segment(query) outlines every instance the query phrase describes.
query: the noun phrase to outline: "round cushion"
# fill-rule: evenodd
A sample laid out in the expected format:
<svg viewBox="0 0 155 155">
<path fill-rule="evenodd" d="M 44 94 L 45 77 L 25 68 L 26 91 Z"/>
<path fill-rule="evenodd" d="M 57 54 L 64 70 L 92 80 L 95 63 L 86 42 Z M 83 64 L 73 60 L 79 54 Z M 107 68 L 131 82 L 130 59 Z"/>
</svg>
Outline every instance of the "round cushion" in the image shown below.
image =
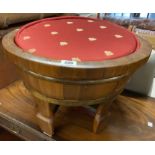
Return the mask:
<svg viewBox="0 0 155 155">
<path fill-rule="evenodd" d="M 69 16 L 67 17 L 63 17 L 49 18 L 33 22 L 26 25 L 21 28 L 17 33 L 15 38 L 15 42 L 19 47 L 23 49 L 23 52 L 28 52 L 36 56 L 48 58 L 55 60 L 64 60 L 87 61 L 102 61 L 110 59 L 120 58 L 121 57 L 126 56 L 134 52 L 139 46 L 138 41 L 134 34 L 122 27 L 104 20 L 95 19 L 82 17 Z"/>
</svg>

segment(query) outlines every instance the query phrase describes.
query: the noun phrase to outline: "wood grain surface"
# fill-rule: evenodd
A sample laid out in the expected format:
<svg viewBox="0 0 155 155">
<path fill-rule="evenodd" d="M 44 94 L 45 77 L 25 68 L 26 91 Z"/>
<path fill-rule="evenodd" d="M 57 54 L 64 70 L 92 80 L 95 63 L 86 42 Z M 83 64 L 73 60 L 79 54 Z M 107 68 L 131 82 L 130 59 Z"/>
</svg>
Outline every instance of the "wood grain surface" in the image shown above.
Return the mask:
<svg viewBox="0 0 155 155">
<path fill-rule="evenodd" d="M 10 121 L 8 124 L 4 122 L 0 121 L 0 125 L 6 128 L 11 132 L 12 132 L 26 140 L 155 140 L 155 126 L 154 128 L 155 120 L 155 99 L 133 94 L 126 95 L 126 93 L 117 97 L 116 101 L 112 105 L 109 111 L 107 126 L 104 128 L 104 119 L 100 126 L 98 131 L 96 134 L 91 132 L 93 122 L 95 113 L 96 113 L 95 108 L 90 108 L 90 109 L 83 107 L 67 107 L 61 106 L 57 112 L 56 112 L 54 124 L 55 124 L 55 134 L 53 139 L 43 134 L 39 129 L 35 115 L 36 114 L 35 107 L 35 103 L 31 95 L 26 89 L 21 81 L 17 81 L 6 88 L 0 90 L 0 119 L 5 118 Z"/>
<path fill-rule="evenodd" d="M 23 140 L 21 139 L 13 134 L 12 134 L 8 131 L 3 128 L 0 128 L 0 141 L 19 141 Z"/>
</svg>

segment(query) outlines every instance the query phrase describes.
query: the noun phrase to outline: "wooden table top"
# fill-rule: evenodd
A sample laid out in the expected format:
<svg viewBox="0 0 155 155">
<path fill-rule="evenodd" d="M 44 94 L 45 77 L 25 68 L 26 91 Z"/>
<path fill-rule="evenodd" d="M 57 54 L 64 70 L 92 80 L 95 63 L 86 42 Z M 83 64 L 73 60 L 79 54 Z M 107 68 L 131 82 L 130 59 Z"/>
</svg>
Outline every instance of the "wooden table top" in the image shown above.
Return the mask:
<svg viewBox="0 0 155 155">
<path fill-rule="evenodd" d="M 27 90 L 26 90 L 21 81 L 18 81 L 5 88 L 0 90 L 0 125 L 7 129 L 11 132 L 21 137 L 26 140 L 155 140 L 155 130 L 154 126 L 155 122 L 155 99 L 150 98 L 142 96 L 130 94 L 128 96 L 124 95 L 120 95 L 117 99 L 112 105 L 109 115 L 109 120 L 108 124 L 106 128 L 102 128 L 102 122 L 99 131 L 96 135 L 90 131 L 92 124 L 94 113 L 94 109 L 88 111 L 84 108 L 81 107 L 77 108 L 71 108 L 62 106 L 56 114 L 55 119 L 55 134 L 54 139 L 50 138 L 42 133 L 41 132 L 36 122 L 35 111 L 35 104 L 31 96 Z"/>
</svg>

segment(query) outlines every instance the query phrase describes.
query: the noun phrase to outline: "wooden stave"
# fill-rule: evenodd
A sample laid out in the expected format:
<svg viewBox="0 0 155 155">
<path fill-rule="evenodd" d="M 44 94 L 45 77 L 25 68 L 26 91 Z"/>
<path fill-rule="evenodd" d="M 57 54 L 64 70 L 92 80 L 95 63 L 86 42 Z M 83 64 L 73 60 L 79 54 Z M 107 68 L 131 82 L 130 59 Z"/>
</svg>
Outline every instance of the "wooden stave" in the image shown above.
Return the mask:
<svg viewBox="0 0 155 155">
<path fill-rule="evenodd" d="M 95 63 L 86 63 L 83 65 L 75 67 L 69 67 L 58 65 L 45 63 L 41 61 L 39 63 L 40 57 L 37 61 L 32 59 L 30 54 L 27 58 L 27 53 L 21 53 L 22 56 L 12 53 L 12 50 L 18 50 L 21 52 L 21 49 L 16 46 L 14 42 L 15 30 L 4 37 L 3 41 L 4 51 L 9 58 L 18 66 L 20 73 L 25 85 L 35 97 L 37 97 L 43 100 L 47 100 L 54 104 L 74 106 L 86 105 L 97 104 L 100 102 L 106 102 L 110 100 L 116 96 L 122 91 L 124 86 L 129 78 L 133 72 L 148 60 L 151 50 L 151 46 L 147 42 L 140 38 L 139 39 L 141 43 L 141 49 L 139 50 L 143 52 L 138 55 L 137 54 L 138 51 L 131 55 L 133 56 L 126 56 L 126 58 L 117 59 L 121 61 L 121 62 L 113 60 L 110 60 L 111 63 L 107 65 L 103 63 L 103 64 L 99 65 Z M 110 83 L 110 87 L 105 81 L 115 78 Z M 95 95 L 91 92 L 99 92 L 99 90 L 106 90 L 101 93 L 96 93 Z M 55 88 L 57 93 L 54 95 L 51 88 Z M 48 78 L 55 79 L 51 82 Z M 117 78 L 122 76 L 123 77 L 118 80 Z M 67 84 L 63 82 L 63 80 L 68 82 Z M 88 91 L 88 89 L 90 93 L 84 93 Z M 115 62 L 113 66 L 112 62 Z M 79 83 L 81 81 L 84 83 Z M 107 92 L 108 88 L 110 90 Z M 11 44 L 9 45 L 10 40 Z M 26 55 L 26 57 L 23 56 Z M 100 83 L 97 82 L 100 81 Z"/>
<path fill-rule="evenodd" d="M 126 76 L 117 80 L 118 79 L 104 83 L 82 84 L 68 84 L 57 82 L 53 82 L 46 80 L 34 77 L 32 75 L 28 75 L 27 73 L 20 71 L 20 73 L 25 85 L 32 94 L 37 97 L 43 99 L 41 100 L 45 100 L 45 98 L 49 101 L 54 104 L 63 105 L 78 106 L 84 104 L 82 105 L 98 104 L 100 100 L 100 102 L 108 101 L 105 98 L 111 99 L 113 96 L 117 96 L 123 89 L 123 87 L 127 81 L 128 80 L 128 76 Z M 50 98 L 52 99 L 50 101 L 49 97 Z"/>
</svg>

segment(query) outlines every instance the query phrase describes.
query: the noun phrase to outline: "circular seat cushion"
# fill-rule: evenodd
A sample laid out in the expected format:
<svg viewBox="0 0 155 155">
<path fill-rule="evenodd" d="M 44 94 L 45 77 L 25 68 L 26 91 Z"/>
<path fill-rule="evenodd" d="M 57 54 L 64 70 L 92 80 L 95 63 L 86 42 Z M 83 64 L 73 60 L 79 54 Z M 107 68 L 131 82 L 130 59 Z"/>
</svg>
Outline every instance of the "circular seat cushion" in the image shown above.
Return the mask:
<svg viewBox="0 0 155 155">
<path fill-rule="evenodd" d="M 63 17 L 49 18 L 33 22 L 26 25 L 21 28 L 17 33 L 15 38 L 15 42 L 19 47 L 23 49 L 23 52 L 28 52 L 36 56 L 43 57 L 55 60 L 65 60 L 86 61 L 102 61 L 110 59 L 120 58 L 121 57 L 126 56 L 134 52 L 139 46 L 138 41 L 134 34 L 130 32 L 124 28 L 112 23 L 105 20 L 94 19 L 82 17 L 69 16 L 67 17 Z"/>
</svg>

